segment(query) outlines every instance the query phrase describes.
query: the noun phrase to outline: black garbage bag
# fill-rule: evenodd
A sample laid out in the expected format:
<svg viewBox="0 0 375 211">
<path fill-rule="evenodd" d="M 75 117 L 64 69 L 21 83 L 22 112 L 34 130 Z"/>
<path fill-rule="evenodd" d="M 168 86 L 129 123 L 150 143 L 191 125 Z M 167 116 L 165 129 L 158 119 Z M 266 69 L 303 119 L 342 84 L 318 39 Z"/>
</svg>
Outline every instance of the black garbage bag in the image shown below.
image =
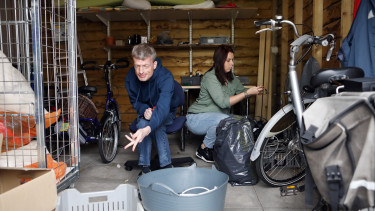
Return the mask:
<svg viewBox="0 0 375 211">
<path fill-rule="evenodd" d="M 214 154 L 213 152 L 214 159 L 219 170 L 225 173 L 229 176 L 229 182 L 234 186 L 254 185 L 259 181 L 256 175 L 255 166 L 250 160 L 251 152 L 254 146 L 254 138 L 251 124 L 246 117 L 238 116 L 234 115 L 222 120 L 217 127 L 216 132 L 217 137 L 214 146 Z"/>
</svg>

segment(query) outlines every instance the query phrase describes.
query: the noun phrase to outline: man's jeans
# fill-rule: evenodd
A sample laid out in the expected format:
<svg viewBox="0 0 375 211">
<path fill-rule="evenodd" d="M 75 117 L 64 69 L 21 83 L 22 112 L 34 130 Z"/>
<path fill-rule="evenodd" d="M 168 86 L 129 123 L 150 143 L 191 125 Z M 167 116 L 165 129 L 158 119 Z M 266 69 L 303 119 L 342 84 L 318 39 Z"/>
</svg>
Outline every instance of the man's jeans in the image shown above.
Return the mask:
<svg viewBox="0 0 375 211">
<path fill-rule="evenodd" d="M 154 140 L 157 148 L 160 164 L 160 168 L 171 164 L 171 157 L 168 139 L 166 132 L 166 127 L 172 124 L 175 117 L 175 111 L 168 114 L 166 119 L 159 128 L 154 129 L 149 135 L 144 138 L 142 142 L 138 144 L 139 162 L 137 163 L 141 166 L 150 166 L 151 149 L 152 145 L 152 139 Z M 137 118 L 137 128 L 145 128 L 148 124 L 148 120 L 141 118 Z"/>
<path fill-rule="evenodd" d="M 186 125 L 189 130 L 193 133 L 197 135 L 205 135 L 203 142 L 205 146 L 212 149 L 214 145 L 216 138 L 216 128 L 222 119 L 229 117 L 229 115 L 221 113 L 215 112 L 208 112 L 206 113 L 193 114 L 189 114 L 185 117 L 187 118 Z"/>
</svg>

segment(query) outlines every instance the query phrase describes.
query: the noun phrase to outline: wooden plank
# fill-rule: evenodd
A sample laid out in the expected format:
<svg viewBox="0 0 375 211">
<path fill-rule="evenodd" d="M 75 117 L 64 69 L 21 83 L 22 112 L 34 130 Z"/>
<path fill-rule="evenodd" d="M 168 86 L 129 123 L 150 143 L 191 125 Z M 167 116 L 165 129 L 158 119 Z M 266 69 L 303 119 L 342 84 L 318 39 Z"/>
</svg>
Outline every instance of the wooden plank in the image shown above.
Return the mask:
<svg viewBox="0 0 375 211">
<path fill-rule="evenodd" d="M 294 23 L 297 24 L 302 24 L 303 22 L 303 0 L 295 0 L 294 7 Z M 296 68 L 297 72 L 297 73 L 300 77 L 302 70 L 302 63 L 298 64 Z M 297 25 L 296 27 L 300 35 L 303 34 L 303 29 L 302 25 Z M 296 39 L 296 36 L 294 36 L 294 39 Z"/>
<path fill-rule="evenodd" d="M 303 0 L 295 0 L 294 5 L 294 23 L 297 24 L 302 24 L 303 22 Z M 302 25 L 296 25 L 297 28 L 299 33 L 302 34 L 303 34 L 303 29 Z"/>
<path fill-rule="evenodd" d="M 284 27 L 281 32 L 281 50 L 280 54 L 281 58 L 281 62 L 280 85 L 280 90 L 282 93 L 285 89 L 285 84 L 288 72 L 288 68 L 289 50 L 289 46 L 288 42 L 289 38 L 289 33 L 288 28 Z M 283 0 L 282 3 L 282 13 L 284 18 L 290 17 L 289 16 L 288 11 L 289 4 L 289 0 Z M 286 103 L 288 102 L 283 102 Z"/>
<path fill-rule="evenodd" d="M 341 32 L 340 34 L 342 38 L 344 38 L 346 37 L 351 27 L 353 14 L 354 0 L 342 0 L 341 3 Z M 341 44 L 343 40 L 344 39 L 342 39 L 340 43 Z"/>
<path fill-rule="evenodd" d="M 313 0 L 313 30 L 315 35 L 322 35 L 323 33 L 323 5 L 324 1 L 322 0 Z M 318 45 L 314 45 L 312 54 L 321 66 L 322 64 L 322 46 Z"/>
<path fill-rule="evenodd" d="M 76 16 L 82 18 L 87 19 L 93 22 L 100 22 L 100 19 L 96 16 L 100 16 L 107 20 L 112 22 L 121 21 L 143 21 L 142 15 L 148 19 L 153 21 L 156 20 L 189 20 L 189 18 L 196 20 L 208 20 L 223 19 L 227 19 L 235 15 L 240 19 L 248 19 L 255 16 L 257 12 L 257 8 L 228 8 L 224 9 L 220 8 L 212 8 L 208 9 L 169 9 L 147 10 L 137 10 L 115 11 L 101 11 L 97 12 L 87 11 L 78 11 Z"/>
<path fill-rule="evenodd" d="M 272 115 L 271 111 L 272 107 L 272 85 L 273 87 L 272 80 L 272 65 L 271 50 L 272 36 L 272 32 L 268 31 L 267 31 L 265 47 L 266 49 L 265 53 L 265 57 L 264 80 L 264 85 L 267 90 L 268 90 L 269 94 L 264 96 L 263 99 L 263 108 L 265 112 L 264 113 L 262 117 L 265 117 L 266 119 L 270 119 Z"/>
<path fill-rule="evenodd" d="M 258 71 L 257 86 L 264 85 L 264 78 L 265 64 L 264 64 L 266 59 L 265 56 L 266 37 L 267 33 L 262 33 L 260 34 L 259 45 L 259 54 L 258 67 Z M 257 95 L 256 97 L 255 112 L 255 116 L 263 116 L 263 95 Z M 266 28 L 265 26 L 261 26 L 260 29 Z"/>
<path fill-rule="evenodd" d="M 255 34 L 256 28 L 253 23 L 254 20 L 264 19 L 272 17 L 273 0 L 269 0 L 258 2 L 243 0 L 239 0 L 240 8 L 240 13 L 244 11 L 241 8 L 251 7 L 255 5 L 260 8 L 255 17 L 242 19 L 242 16 L 238 16 L 235 23 L 235 41 L 236 45 L 235 50 L 236 63 L 235 74 L 239 76 L 248 76 L 251 84 L 254 85 L 258 83 L 258 78 L 259 36 Z M 100 22 L 91 22 L 83 20 L 77 17 L 77 28 L 79 41 L 83 56 L 83 61 L 95 60 L 101 65 L 107 60 L 107 52 L 105 48 L 106 26 Z M 158 55 L 163 60 L 163 65 L 171 71 L 177 81 L 181 81 L 180 77 L 189 75 L 189 55 L 188 48 L 156 48 Z M 193 19 L 193 42 L 199 42 L 199 36 L 229 36 L 231 27 L 230 16 L 223 16 L 221 20 L 213 20 Z M 158 34 L 163 31 L 170 31 L 170 35 L 175 42 L 186 40 L 188 38 L 189 22 L 187 19 L 174 21 L 165 20 L 161 21 L 157 20 L 151 21 L 151 34 L 155 39 Z M 120 105 L 121 114 L 123 115 L 123 122 L 132 122 L 134 118 L 128 119 L 127 114 L 134 112 L 131 108 L 129 100 L 125 89 L 124 80 L 129 68 L 124 70 L 113 72 L 112 83 L 113 81 L 113 91 L 116 98 Z M 127 40 L 128 36 L 135 34 L 146 35 L 147 30 L 146 23 L 140 18 L 139 21 L 131 21 L 111 22 L 111 33 L 116 39 Z M 212 58 L 215 47 L 209 48 L 193 47 L 193 73 L 198 72 L 202 74 L 206 72 L 212 65 Z M 88 73 L 89 85 L 97 86 L 98 92 L 94 98 L 102 113 L 106 91 L 102 71 L 91 71 Z M 118 58 L 128 58 L 132 66 L 131 56 L 130 55 L 132 45 L 125 48 L 111 49 L 113 61 Z M 250 100 L 251 107 L 250 114 L 254 114 L 255 106 L 255 100 Z M 79 84 L 83 84 L 81 76 Z M 223 13 L 221 9 L 217 11 Z M 263 84 L 262 80 L 259 84 Z"/>
</svg>

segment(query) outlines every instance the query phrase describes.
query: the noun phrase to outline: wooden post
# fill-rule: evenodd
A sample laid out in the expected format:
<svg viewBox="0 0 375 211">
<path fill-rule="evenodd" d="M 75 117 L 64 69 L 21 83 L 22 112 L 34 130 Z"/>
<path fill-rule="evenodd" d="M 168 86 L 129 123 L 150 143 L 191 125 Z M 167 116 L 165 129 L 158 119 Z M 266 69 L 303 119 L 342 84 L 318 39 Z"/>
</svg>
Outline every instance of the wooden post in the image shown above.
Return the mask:
<svg viewBox="0 0 375 211">
<path fill-rule="evenodd" d="M 303 22 L 303 0 L 295 0 L 294 9 L 294 23 L 297 24 L 302 24 Z M 297 25 L 298 32 L 301 34 L 303 34 L 302 27 L 302 25 Z"/>
<path fill-rule="evenodd" d="M 295 0 L 294 9 L 294 23 L 297 24 L 302 24 L 303 22 L 303 0 Z M 302 65 L 303 64 L 299 63 L 296 68 L 297 74 L 300 78 L 300 76 L 302 72 Z M 296 27 L 300 35 L 304 34 L 303 33 L 303 29 L 302 25 L 296 25 Z M 294 36 L 295 38 L 297 37 L 295 36 Z"/>
<path fill-rule="evenodd" d="M 263 104 L 265 105 L 266 118 L 269 120 L 272 116 L 272 100 L 273 86 L 273 82 L 272 77 L 273 79 L 272 70 L 272 57 L 271 50 L 272 36 L 272 32 L 268 31 L 266 33 L 266 42 L 265 49 L 266 47 L 265 58 L 265 71 L 264 78 L 265 76 L 264 82 L 264 86 L 268 91 L 268 95 L 263 96 L 263 101 L 267 101 Z"/>
<path fill-rule="evenodd" d="M 313 30 L 314 34 L 319 36 L 323 34 L 323 0 L 314 0 L 313 3 Z M 322 46 L 318 45 L 314 45 L 312 54 L 315 59 L 317 60 L 321 67 L 322 65 Z"/>
<path fill-rule="evenodd" d="M 354 4 L 354 0 L 342 0 L 341 3 L 341 41 L 340 45 L 341 44 L 343 40 L 347 35 L 351 27 L 352 21 Z"/>
<path fill-rule="evenodd" d="M 258 73 L 257 86 L 262 85 L 269 91 L 269 95 L 257 95 L 256 98 L 255 116 L 261 116 L 264 118 L 269 119 L 271 116 L 270 108 L 271 110 L 271 101 L 272 81 L 271 66 L 272 68 L 271 53 L 271 32 L 267 31 L 260 34 L 259 54 L 258 69 Z M 267 26 L 262 26 L 261 29 L 265 28 Z"/>
<path fill-rule="evenodd" d="M 269 57 L 267 57 L 267 54 L 270 54 L 270 50 L 271 40 L 270 32 L 262 32 L 261 34 L 260 32 L 259 47 L 259 52 L 258 69 L 258 73 L 257 86 L 263 85 L 266 89 L 269 89 L 268 85 L 269 70 L 267 69 L 270 66 L 266 64 L 269 62 Z M 255 108 L 255 116 L 260 116 L 266 118 L 267 118 L 267 104 L 268 100 L 266 95 L 257 95 L 256 97 Z M 266 28 L 266 26 L 261 26 L 261 30 L 262 29 Z"/>
<path fill-rule="evenodd" d="M 265 49 L 266 33 L 260 33 L 259 46 L 259 52 L 258 69 L 257 86 L 262 85 L 263 85 L 264 81 L 264 69 L 265 53 Z M 255 116 L 262 116 L 263 104 L 263 96 L 256 96 L 255 111 Z M 265 26 L 261 26 L 260 30 L 261 29 L 265 28 Z"/>
<path fill-rule="evenodd" d="M 281 31 L 281 53 L 280 51 L 281 60 L 280 87 L 280 93 L 282 96 L 285 89 L 285 84 L 288 72 L 289 50 L 289 43 L 288 45 L 289 37 L 289 31 L 288 27 L 283 27 Z M 283 0 L 282 3 L 282 14 L 284 18 L 284 19 L 288 19 L 289 15 L 288 13 L 289 5 L 289 0 Z M 286 104 L 288 102 L 282 102 Z"/>
</svg>

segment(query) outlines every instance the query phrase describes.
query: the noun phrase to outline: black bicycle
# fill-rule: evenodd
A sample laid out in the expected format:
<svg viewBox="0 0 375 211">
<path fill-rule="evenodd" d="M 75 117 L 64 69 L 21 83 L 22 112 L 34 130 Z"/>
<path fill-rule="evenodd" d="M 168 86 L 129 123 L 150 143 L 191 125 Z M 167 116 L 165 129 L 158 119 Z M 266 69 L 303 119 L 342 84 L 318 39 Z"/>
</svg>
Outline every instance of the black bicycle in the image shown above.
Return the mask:
<svg viewBox="0 0 375 211">
<path fill-rule="evenodd" d="M 111 71 L 122 68 L 126 68 L 129 66 L 129 62 L 125 59 L 118 59 L 115 63 L 111 63 L 111 61 L 107 61 L 104 65 L 97 65 L 95 61 L 84 62 L 81 66 L 81 71 L 96 70 L 104 70 L 107 92 L 105 109 L 102 117 L 98 120 L 97 116 L 98 112 L 95 105 L 91 99 L 92 97 L 97 91 L 96 87 L 88 86 L 86 76 L 84 73 L 85 85 L 78 88 L 79 97 L 78 101 L 79 113 L 79 128 L 80 142 L 83 143 L 97 141 L 98 143 L 99 153 L 103 162 L 106 163 L 112 162 L 117 153 L 117 148 L 119 136 L 121 129 L 121 117 L 118 104 L 113 97 L 111 86 Z"/>
</svg>

